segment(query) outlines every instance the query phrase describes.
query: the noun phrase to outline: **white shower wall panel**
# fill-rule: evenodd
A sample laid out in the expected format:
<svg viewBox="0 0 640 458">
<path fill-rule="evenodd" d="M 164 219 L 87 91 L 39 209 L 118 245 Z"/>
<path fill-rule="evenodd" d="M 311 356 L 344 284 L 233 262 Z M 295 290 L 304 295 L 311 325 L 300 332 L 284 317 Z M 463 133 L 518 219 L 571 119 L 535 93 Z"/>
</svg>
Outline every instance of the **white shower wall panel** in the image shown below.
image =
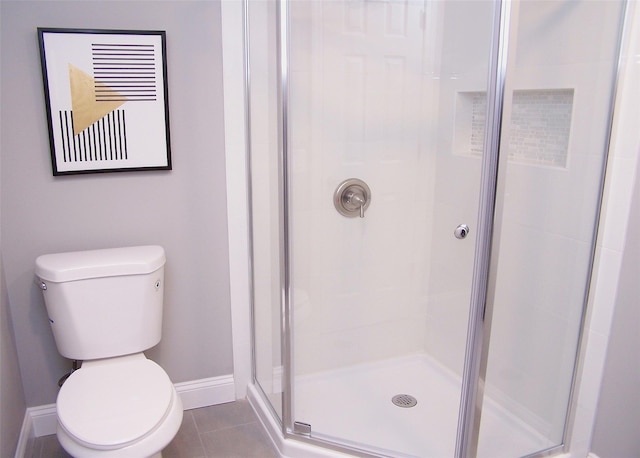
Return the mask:
<svg viewBox="0 0 640 458">
<path fill-rule="evenodd" d="M 373 2 L 363 5 L 338 2 L 296 2 L 291 5 L 292 17 L 304 25 L 293 28 L 291 113 L 303 114 L 292 122 L 293 166 L 292 195 L 293 281 L 300 297 L 308 297 L 308 307 L 301 320 L 295 320 L 295 353 L 304 356 L 296 359 L 296 373 L 313 372 L 421 351 L 424 331 L 425 308 L 419 308 L 420 280 L 425 278 L 429 222 L 427 217 L 431 186 L 420 179 L 429 168 L 422 143 L 421 114 L 424 102 L 421 81 L 422 43 L 418 2 L 389 5 Z M 344 218 L 333 206 L 333 192 L 342 180 L 353 177 L 362 178 L 372 189 L 372 202 L 364 218 Z"/>
<path fill-rule="evenodd" d="M 472 31 L 485 35 L 490 25 L 491 9 L 481 2 L 429 3 L 407 2 L 414 14 L 405 15 L 407 26 L 403 30 L 414 35 L 412 40 L 399 33 L 391 36 L 375 32 L 396 19 L 382 22 L 384 2 L 367 4 L 368 11 L 335 2 L 293 3 L 292 17 L 303 20 L 309 27 L 294 26 L 295 38 L 292 42 L 292 80 L 291 113 L 295 114 L 290 134 L 293 147 L 293 203 L 294 283 L 310 299 L 306 323 L 295 330 L 295 348 L 313 348 L 326 355 L 322 358 L 299 358 L 296 362 L 297 370 L 304 373 L 340 367 L 345 354 L 328 355 L 329 339 L 340 339 L 354 343 L 348 361 L 365 362 L 420 351 L 432 352 L 447 366 L 459 371 L 463 355 L 468 309 L 480 167 L 478 158 L 453 155 L 454 98 L 457 90 L 485 90 L 488 43 L 474 39 Z M 363 220 L 344 219 L 333 207 L 332 195 L 339 182 L 352 176 L 364 179 L 372 189 L 372 204 Z M 367 335 L 360 327 L 368 327 L 370 335 L 381 331 L 380 349 L 366 341 L 353 340 L 353 334 Z M 472 236 L 461 242 L 452 237 L 454 228 L 463 222 L 472 225 Z M 304 53 L 296 43 L 311 44 L 311 50 Z M 410 18 L 422 18 L 411 33 Z M 405 335 L 405 343 L 395 336 Z"/>
</svg>

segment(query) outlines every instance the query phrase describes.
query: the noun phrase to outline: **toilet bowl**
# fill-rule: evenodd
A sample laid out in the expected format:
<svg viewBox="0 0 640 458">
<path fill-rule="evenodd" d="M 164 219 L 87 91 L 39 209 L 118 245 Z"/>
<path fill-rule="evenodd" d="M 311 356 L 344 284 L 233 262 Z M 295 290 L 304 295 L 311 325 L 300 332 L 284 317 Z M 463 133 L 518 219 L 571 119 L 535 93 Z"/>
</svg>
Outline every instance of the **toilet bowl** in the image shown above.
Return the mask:
<svg viewBox="0 0 640 458">
<path fill-rule="evenodd" d="M 160 366 L 140 354 L 87 362 L 66 380 L 59 393 L 56 404 L 58 419 L 57 436 L 64 449 L 74 457 L 123 457 L 134 458 L 160 456 L 160 451 L 173 439 L 181 424 L 183 416 L 182 402 L 168 376 Z"/>
<path fill-rule="evenodd" d="M 43 255 L 36 259 L 36 276 L 44 297 L 47 312 L 58 351 L 67 358 L 82 361 L 82 366 L 68 377 L 60 389 L 56 404 L 58 424 L 57 435 L 61 446 L 74 457 L 137 458 L 158 457 L 175 436 L 182 422 L 183 406 L 173 384 L 163 369 L 145 356 L 143 352 L 159 343 L 161 336 L 163 303 L 165 252 L 160 246 L 141 246 Z"/>
</svg>

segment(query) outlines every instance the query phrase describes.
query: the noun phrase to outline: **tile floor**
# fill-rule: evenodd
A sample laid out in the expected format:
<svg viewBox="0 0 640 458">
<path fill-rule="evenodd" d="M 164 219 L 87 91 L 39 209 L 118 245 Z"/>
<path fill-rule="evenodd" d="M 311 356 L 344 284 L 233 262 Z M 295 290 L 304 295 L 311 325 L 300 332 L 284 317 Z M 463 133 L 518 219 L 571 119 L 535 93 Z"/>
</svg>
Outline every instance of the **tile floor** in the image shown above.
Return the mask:
<svg viewBox="0 0 640 458">
<path fill-rule="evenodd" d="M 234 402 L 185 411 L 183 421 L 180 430 L 174 439 L 162 453 L 164 458 L 275 458 L 279 456 L 247 400 L 240 400 Z M 24 458 L 66 458 L 70 457 L 59 444 L 55 435 L 36 438 Z"/>
</svg>

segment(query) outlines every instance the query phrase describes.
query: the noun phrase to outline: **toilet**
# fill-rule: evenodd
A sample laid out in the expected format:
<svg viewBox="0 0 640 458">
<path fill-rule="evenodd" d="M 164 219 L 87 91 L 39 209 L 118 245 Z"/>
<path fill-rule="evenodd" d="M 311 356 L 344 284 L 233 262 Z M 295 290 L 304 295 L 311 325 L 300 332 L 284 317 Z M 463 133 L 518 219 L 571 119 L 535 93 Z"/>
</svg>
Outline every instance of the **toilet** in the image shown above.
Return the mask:
<svg viewBox="0 0 640 458">
<path fill-rule="evenodd" d="M 46 308 L 58 351 L 65 358 L 82 361 L 81 368 L 71 373 L 60 389 L 56 403 L 58 424 L 57 437 L 63 448 L 74 457 L 124 457 L 129 458 L 160 457 L 162 451 L 175 436 L 182 422 L 183 412 L 182 402 L 167 374 L 158 364 L 146 358 L 143 352 L 157 344 L 161 340 L 165 254 L 161 246 L 138 246 L 132 247 L 49 254 L 37 257 L 35 273 L 44 297 Z"/>
</svg>

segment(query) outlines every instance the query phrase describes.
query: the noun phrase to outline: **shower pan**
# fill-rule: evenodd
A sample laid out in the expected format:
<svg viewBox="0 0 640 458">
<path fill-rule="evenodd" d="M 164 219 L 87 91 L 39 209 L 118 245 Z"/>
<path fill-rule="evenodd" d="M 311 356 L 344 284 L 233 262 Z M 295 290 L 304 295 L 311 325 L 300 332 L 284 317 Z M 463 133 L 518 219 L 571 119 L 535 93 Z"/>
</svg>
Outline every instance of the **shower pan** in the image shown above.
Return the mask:
<svg viewBox="0 0 640 458">
<path fill-rule="evenodd" d="M 290 1 L 245 2 L 245 32 L 250 172 L 254 388 L 284 436 L 322 449 L 359 456 L 469 457 L 506 458 L 549 455 L 563 451 L 572 417 L 572 392 L 594 254 L 625 4 L 621 1 L 516 1 L 346 0 Z"/>
</svg>

